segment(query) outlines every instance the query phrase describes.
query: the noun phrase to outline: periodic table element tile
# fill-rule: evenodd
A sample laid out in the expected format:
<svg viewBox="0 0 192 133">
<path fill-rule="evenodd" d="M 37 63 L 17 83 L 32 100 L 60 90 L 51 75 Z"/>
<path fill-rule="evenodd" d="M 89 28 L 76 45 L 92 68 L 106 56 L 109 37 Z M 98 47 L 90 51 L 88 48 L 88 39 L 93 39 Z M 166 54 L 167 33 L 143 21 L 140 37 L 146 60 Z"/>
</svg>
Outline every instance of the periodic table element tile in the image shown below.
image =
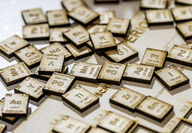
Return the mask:
<svg viewBox="0 0 192 133">
<path fill-rule="evenodd" d="M 106 25 L 94 25 L 90 27 L 88 27 L 88 32 L 91 33 L 101 32 L 105 32 L 107 27 Z"/>
<path fill-rule="evenodd" d="M 86 25 L 97 19 L 99 16 L 99 14 L 88 8 L 84 6 L 79 6 L 81 7 L 78 7 L 74 9 L 68 13 L 69 17 L 70 17 L 84 25 Z"/>
<path fill-rule="evenodd" d="M 97 79 L 102 66 L 102 65 L 93 64 L 84 62 L 75 62 L 72 69 L 70 74 L 75 76 L 78 80 L 83 80 L 91 82 L 97 82 Z"/>
<path fill-rule="evenodd" d="M 133 48 L 129 45 L 128 46 L 128 42 L 126 41 L 125 41 L 121 42 L 121 43 L 117 45 L 117 49 L 115 50 L 108 50 L 103 53 L 110 59 L 110 60 L 118 63 L 123 62 L 125 62 L 134 58 L 138 56 L 138 52 Z"/>
<path fill-rule="evenodd" d="M 157 133 L 157 131 L 155 131 L 149 128 L 139 124 L 133 129 L 134 130 L 130 133 Z"/>
<path fill-rule="evenodd" d="M 90 133 L 111 133 L 103 129 L 97 127 L 93 127 L 87 132 Z"/>
<path fill-rule="evenodd" d="M 94 50 L 94 47 L 92 41 L 88 41 L 87 44 L 87 46 Z M 116 45 L 121 44 L 119 43 L 123 42 L 118 39 L 116 38 L 118 37 L 113 37 Z M 95 33 L 96 33 L 96 32 L 95 31 Z M 113 48 L 112 47 L 112 49 L 113 49 Z M 115 48 L 114 47 L 114 49 L 115 49 Z"/>
<path fill-rule="evenodd" d="M 162 25 L 173 24 L 173 20 L 174 22 L 171 11 L 167 9 L 163 10 L 148 10 L 144 13 L 146 13 L 146 18 L 149 26 L 152 25 Z"/>
<path fill-rule="evenodd" d="M 72 55 L 64 46 L 59 43 L 53 43 L 41 49 L 41 52 L 44 54 L 55 54 L 59 55 L 60 54 L 64 54 L 65 56 L 65 60 L 67 60 L 71 58 L 72 56 Z"/>
<path fill-rule="evenodd" d="M 182 46 L 174 45 L 168 54 L 167 59 L 172 62 L 178 63 L 183 65 L 192 66 L 192 49 Z"/>
<path fill-rule="evenodd" d="M 69 116 L 65 115 L 63 115 L 61 120 L 58 120 L 54 126 L 53 129 L 54 132 L 62 133 L 66 132 L 67 133 L 84 133 L 88 131 L 91 127 L 89 124 L 83 122 Z"/>
<path fill-rule="evenodd" d="M 70 51 L 73 56 L 75 60 L 78 59 L 85 57 L 91 54 L 92 52 L 92 50 L 86 46 L 84 46 L 80 48 L 75 47 L 74 45 L 69 43 L 70 44 L 67 44 L 65 45 L 68 50 Z"/>
<path fill-rule="evenodd" d="M 107 30 L 113 34 L 116 35 L 125 36 L 127 33 L 130 25 L 130 21 L 129 19 L 121 18 L 110 18 L 109 22 L 107 26 Z"/>
<path fill-rule="evenodd" d="M 37 24 L 46 23 L 47 21 L 47 19 L 43 12 L 41 8 L 32 8 L 34 9 L 23 10 L 22 12 L 22 16 L 24 21 L 26 25 Z"/>
<path fill-rule="evenodd" d="M 0 124 L 0 133 L 3 133 L 5 130 L 6 129 L 6 125 L 4 124 Z"/>
<path fill-rule="evenodd" d="M 192 131 L 192 127 L 191 123 L 187 122 L 182 120 L 174 130 L 173 133 L 191 133 Z"/>
<path fill-rule="evenodd" d="M 32 74 L 28 67 L 26 66 L 24 62 L 22 62 L 17 64 L 16 64 L 0 69 L 0 73 L 2 78 L 6 85 L 8 85 L 8 86 L 19 82 L 23 80 L 26 77 Z"/>
<path fill-rule="evenodd" d="M 185 5 L 192 5 L 192 1 L 190 0 L 175 0 L 175 3 Z"/>
<path fill-rule="evenodd" d="M 15 52 L 15 53 L 19 60 L 24 62 L 29 68 L 32 68 L 36 66 L 40 63 L 42 56 L 42 54 L 35 46 L 31 45 L 29 46 L 24 48 Z"/>
<path fill-rule="evenodd" d="M 168 3 L 168 1 L 166 0 L 141 0 L 140 8 L 143 9 L 165 9 L 167 7 Z"/>
<path fill-rule="evenodd" d="M 3 116 L 26 116 L 27 114 L 28 109 L 27 111 L 28 106 L 29 96 L 25 94 L 6 94 L 4 101 L 3 110 L 2 109 Z"/>
<path fill-rule="evenodd" d="M 15 89 L 15 92 L 24 93 L 28 95 L 29 95 L 29 96 L 32 100 L 39 101 L 40 99 L 43 95 L 43 88 L 45 84 L 45 83 L 42 82 L 36 79 L 31 77 L 29 77 L 25 78 Z"/>
<path fill-rule="evenodd" d="M 183 39 L 187 40 L 192 38 L 192 30 L 191 29 L 192 25 L 192 21 L 188 21 L 186 22 L 185 22 L 177 24 L 176 28 L 177 30 L 183 38 Z"/>
<path fill-rule="evenodd" d="M 110 19 L 110 18 L 114 18 L 115 16 L 115 12 L 113 11 L 105 11 L 103 12 L 99 12 L 99 16 L 100 14 L 99 19 L 99 24 L 102 24 L 107 25 Z"/>
<path fill-rule="evenodd" d="M 163 68 L 159 70 L 155 71 L 155 75 L 160 82 L 168 89 L 171 90 L 184 85 L 189 83 L 189 79 L 178 69 L 174 66 L 169 66 L 164 68 Z"/>
<path fill-rule="evenodd" d="M 122 77 L 125 69 L 126 65 L 124 64 L 109 62 L 105 62 L 99 74 L 98 79 L 100 82 L 104 82 L 112 84 L 117 84 L 118 86 L 121 82 Z"/>
<path fill-rule="evenodd" d="M 8 38 L 0 42 L 0 51 L 5 55 L 8 57 L 12 57 L 16 51 L 30 44 L 28 42 L 17 35 L 13 35 Z"/>
<path fill-rule="evenodd" d="M 123 75 L 123 79 L 130 81 L 142 83 L 150 84 L 152 80 L 154 71 L 155 69 L 156 68 L 152 66 L 142 65 L 140 64 L 128 63 L 124 73 Z"/>
<path fill-rule="evenodd" d="M 2 111 L 4 103 L 4 99 L 3 99 L 1 100 L 0 101 L 0 119 L 6 122 L 13 124 L 17 121 L 19 117 L 3 116 Z M 1 133 L 1 132 L 0 131 L 0 133 Z"/>
<path fill-rule="evenodd" d="M 79 87 L 76 87 L 67 92 L 63 95 L 62 96 L 63 100 L 68 103 L 80 112 L 84 112 L 85 111 L 91 107 L 99 102 L 99 98 L 93 94 L 82 87 L 78 86 Z"/>
<path fill-rule="evenodd" d="M 62 5 L 67 11 L 71 11 L 76 8 L 82 6 L 84 6 L 85 5 L 83 1 L 84 0 L 62 0 Z"/>
<path fill-rule="evenodd" d="M 75 80 L 75 76 L 67 75 L 68 74 L 57 73 L 53 73 L 49 80 L 47 82 L 45 86 L 44 87 L 44 91 L 49 94 L 53 94 L 60 95 L 64 94 L 73 84 Z"/>
<path fill-rule="evenodd" d="M 55 10 L 50 10 L 46 12 L 48 18 L 48 22 L 49 26 L 62 26 L 69 25 L 69 20 L 67 16 L 67 13 L 65 9 L 59 9 Z"/>
<path fill-rule="evenodd" d="M 166 60 L 167 52 L 167 51 L 157 49 L 147 48 L 142 59 L 141 64 L 146 65 L 153 66 L 157 68 L 161 68 L 163 67 Z"/>
<path fill-rule="evenodd" d="M 85 28 L 80 25 L 74 27 L 70 29 L 69 29 L 63 33 L 64 36 L 74 44 L 78 47 L 82 46 L 84 44 L 88 41 L 89 41 L 89 34 L 87 30 Z"/>
<path fill-rule="evenodd" d="M 50 36 L 49 41 L 52 43 L 56 42 L 65 43 L 67 42 L 67 39 L 63 36 L 63 32 L 67 31 L 67 30 L 71 28 L 68 27 L 66 28 L 52 28 L 50 31 Z"/>
<path fill-rule="evenodd" d="M 113 37 L 112 33 L 108 32 L 98 32 L 96 33 L 91 33 L 90 36 L 91 41 L 94 47 L 95 51 L 98 51 L 96 52 L 112 49 L 116 49 L 117 47 L 117 46 Z"/>
<path fill-rule="evenodd" d="M 145 99 L 145 96 L 142 94 L 127 88 L 120 88 L 110 99 L 110 103 L 114 104 L 123 108 L 127 109 L 131 111 L 135 111 L 136 107 Z"/>
<path fill-rule="evenodd" d="M 122 133 L 126 133 L 131 127 L 134 123 L 134 121 L 126 117 L 116 113 L 109 111 L 108 111 L 106 115 L 103 117 L 104 118 L 100 120 L 97 126 L 106 130 L 111 131 L 109 132 Z"/>
<path fill-rule="evenodd" d="M 137 106 L 137 110 L 141 113 L 143 113 L 143 114 L 148 116 L 158 121 L 162 121 L 173 109 L 173 106 L 165 102 L 150 96 L 149 96 L 143 100 L 139 106 Z"/>
<path fill-rule="evenodd" d="M 36 25 L 29 25 L 23 26 L 23 38 L 29 40 L 38 40 L 36 39 L 40 40 L 49 39 L 49 28 L 48 24 L 38 24 Z"/>
<path fill-rule="evenodd" d="M 176 7 L 172 9 L 172 13 L 175 20 L 176 21 L 178 22 L 191 20 L 192 18 L 192 6 L 186 6 L 182 7 Z"/>
<path fill-rule="evenodd" d="M 39 74 L 43 74 L 50 75 L 54 72 L 62 72 L 64 65 L 64 58 L 65 54 L 58 54 L 60 55 L 52 54 L 43 54 L 42 60 L 41 60 L 39 68 Z"/>
</svg>

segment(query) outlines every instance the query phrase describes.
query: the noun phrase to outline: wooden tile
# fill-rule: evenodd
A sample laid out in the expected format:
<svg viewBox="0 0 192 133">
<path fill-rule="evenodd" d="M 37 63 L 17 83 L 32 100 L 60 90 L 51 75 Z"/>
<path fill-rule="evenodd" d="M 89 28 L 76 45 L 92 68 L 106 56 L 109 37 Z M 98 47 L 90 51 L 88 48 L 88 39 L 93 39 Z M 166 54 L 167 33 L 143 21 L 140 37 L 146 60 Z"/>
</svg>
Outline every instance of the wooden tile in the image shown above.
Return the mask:
<svg viewBox="0 0 192 133">
<path fill-rule="evenodd" d="M 76 87 L 67 92 L 63 95 L 62 96 L 63 100 L 68 103 L 80 112 L 84 112 L 85 111 L 91 107 L 99 102 L 99 98 L 82 87 Z"/>
<path fill-rule="evenodd" d="M 8 57 L 12 57 L 16 51 L 30 44 L 28 42 L 17 35 L 12 35 L 12 36 L 0 42 L 0 50 L 4 55 Z"/>
<path fill-rule="evenodd" d="M 171 90 L 184 85 L 189 83 L 189 79 L 178 69 L 174 66 L 167 66 L 169 67 L 165 67 L 159 70 L 155 71 L 155 75 L 160 82 L 168 89 Z"/>
<path fill-rule="evenodd" d="M 6 85 L 8 85 L 8 86 L 19 82 L 23 80 L 26 77 L 32 74 L 31 72 L 25 64 L 25 63 L 22 62 L 20 63 L 13 65 L 0 69 L 0 73 L 2 78 Z"/>
</svg>

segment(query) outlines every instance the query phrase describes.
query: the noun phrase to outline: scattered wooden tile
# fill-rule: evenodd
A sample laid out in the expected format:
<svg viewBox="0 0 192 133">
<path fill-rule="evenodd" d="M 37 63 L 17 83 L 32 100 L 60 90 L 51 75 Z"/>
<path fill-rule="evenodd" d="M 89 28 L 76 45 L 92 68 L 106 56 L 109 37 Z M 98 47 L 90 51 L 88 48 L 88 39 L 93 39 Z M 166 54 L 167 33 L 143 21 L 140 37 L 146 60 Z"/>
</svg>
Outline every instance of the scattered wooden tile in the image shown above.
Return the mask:
<svg viewBox="0 0 192 133">
<path fill-rule="evenodd" d="M 52 28 L 50 31 L 50 38 L 49 39 L 50 43 L 54 43 L 57 42 L 65 44 L 67 41 L 67 40 L 63 35 L 63 33 L 67 30 L 71 28 Z"/>
<path fill-rule="evenodd" d="M 72 58 L 72 54 L 62 45 L 59 43 L 53 43 L 41 49 L 41 52 L 44 54 L 55 54 L 59 55 L 60 54 L 64 54 L 65 56 L 65 60 L 71 59 Z"/>
<path fill-rule="evenodd" d="M 49 26 L 62 26 L 69 25 L 69 23 L 70 25 L 69 20 L 67 16 L 67 13 L 65 9 L 59 9 L 55 10 L 50 10 L 46 12 L 48 18 L 48 22 Z"/>
<path fill-rule="evenodd" d="M 42 60 L 41 60 L 39 68 L 39 74 L 43 74 L 50 75 L 54 72 L 61 72 L 63 71 L 64 63 L 64 54 L 58 54 L 60 55 L 52 54 L 43 54 Z"/>
<path fill-rule="evenodd" d="M 167 8 L 168 2 L 167 0 L 141 0 L 140 8 L 143 9 L 163 9 Z"/>
<path fill-rule="evenodd" d="M 29 25 L 23 26 L 23 38 L 29 40 L 40 40 L 49 39 L 49 28 L 48 24 L 38 24 L 36 25 Z"/>
<path fill-rule="evenodd" d="M 150 117 L 156 120 L 161 121 L 173 110 L 173 106 L 165 102 L 150 96 L 146 97 L 148 98 L 145 98 L 139 106 L 137 106 L 137 110 L 145 115 Z"/>
<path fill-rule="evenodd" d="M 164 25 L 173 24 L 173 20 L 174 22 L 171 11 L 166 9 L 164 10 L 147 10 L 146 13 L 146 18 L 149 26 L 156 25 Z"/>
<path fill-rule="evenodd" d="M 72 69 L 70 74 L 75 76 L 78 80 L 87 80 L 91 82 L 97 82 L 97 79 L 102 66 L 103 65 L 92 64 L 84 62 L 75 62 Z"/>
<path fill-rule="evenodd" d="M 173 131 L 173 133 L 188 133 L 192 132 L 192 124 L 188 122 L 182 120 Z"/>
<path fill-rule="evenodd" d="M 62 0 L 62 5 L 67 11 L 71 11 L 76 8 L 81 6 L 85 6 L 84 2 L 82 1 L 84 0 Z"/>
<path fill-rule="evenodd" d="M 9 123 L 14 124 L 19 119 L 19 117 L 3 116 L 3 114 L 2 114 L 2 109 L 3 109 L 4 99 L 0 100 L 0 119 L 2 120 Z M 0 130 L 1 131 L 1 130 Z M 1 132 L 0 133 L 1 133 Z"/>
<path fill-rule="evenodd" d="M 156 68 L 152 66 L 142 65 L 138 64 L 128 63 L 124 73 L 123 75 L 123 79 L 136 82 L 150 84 L 152 80 L 154 71 L 155 69 Z"/>
<path fill-rule="evenodd" d="M 58 120 L 54 126 L 53 129 L 54 132 L 62 133 L 66 132 L 67 133 L 84 133 L 86 132 L 91 128 L 90 125 L 80 121 L 69 116 L 65 115 L 63 115 L 61 120 Z"/>
<path fill-rule="evenodd" d="M 105 62 L 99 74 L 98 79 L 100 82 L 104 82 L 112 84 L 117 84 L 118 86 L 121 82 L 122 77 L 126 66 L 125 64 L 115 63 L 109 62 Z"/>
<path fill-rule="evenodd" d="M 29 96 L 25 94 L 6 94 L 4 101 L 3 109 L 2 112 L 3 116 L 26 116 L 27 114 L 28 108 L 27 110 L 28 106 Z"/>
<path fill-rule="evenodd" d="M 182 46 L 174 45 L 168 54 L 167 59 L 172 62 L 181 64 L 183 65 L 192 66 L 192 49 Z"/>
<path fill-rule="evenodd" d="M 109 131 L 111 132 L 126 133 L 131 127 L 134 123 L 134 121 L 126 117 L 116 113 L 109 111 L 104 117 L 101 121 L 100 120 L 97 126 L 104 129 Z"/>
<path fill-rule="evenodd" d="M 107 26 L 107 30 L 113 34 L 115 35 L 124 36 L 127 34 L 130 24 L 130 20 L 129 19 L 121 18 L 110 18 L 109 22 Z"/>
<path fill-rule="evenodd" d="M 186 22 L 182 22 L 184 23 L 177 24 L 176 28 L 177 30 L 183 38 L 183 39 L 187 40 L 192 39 L 192 32 L 190 27 L 192 26 L 192 21 L 188 21 Z"/>
<path fill-rule="evenodd" d="M 31 45 L 15 52 L 16 55 L 20 61 L 22 61 L 30 68 L 37 67 L 35 66 L 39 65 L 40 62 L 42 57 L 42 53 L 33 45 Z"/>
<path fill-rule="evenodd" d="M 43 90 L 45 83 L 42 82 L 34 78 L 28 77 L 26 78 L 15 88 L 15 92 L 24 93 L 28 95 L 29 95 L 29 97 L 33 100 L 38 101 L 42 98 L 43 94 Z"/>
<path fill-rule="evenodd" d="M 84 112 L 85 111 L 91 107 L 99 102 L 99 98 L 82 87 L 76 87 L 67 92 L 63 95 L 62 96 L 63 100 L 68 103 L 80 112 Z"/>
<path fill-rule="evenodd" d="M 24 21 L 26 25 L 37 24 L 46 23 L 47 21 L 47 19 L 43 12 L 41 8 L 32 8 L 34 9 L 23 10 L 22 12 L 22 16 Z"/>
<path fill-rule="evenodd" d="M 180 70 L 173 66 L 167 66 L 169 67 L 165 67 L 159 70 L 155 71 L 155 75 L 160 82 L 168 89 L 171 90 L 184 85 L 189 83 L 189 80 Z"/>
<path fill-rule="evenodd" d="M 108 50 L 103 53 L 110 59 L 110 60 L 118 63 L 123 62 L 129 61 L 130 60 L 138 56 L 138 52 L 133 48 L 129 45 L 128 46 L 128 42 L 126 41 L 125 41 L 121 42 L 121 43 L 117 45 L 117 49 L 115 50 Z"/>
<path fill-rule="evenodd" d="M 32 74 L 31 72 L 25 64 L 26 63 L 21 62 L 21 63 L 16 64 L 0 69 L 0 73 L 2 78 L 6 85 L 8 85 L 8 86 L 19 82 L 23 80 L 26 77 Z"/>
<path fill-rule="evenodd" d="M 190 0 L 175 0 L 176 5 L 177 4 L 188 5 L 192 5 L 192 1 Z"/>
<path fill-rule="evenodd" d="M 102 12 L 99 12 L 100 17 L 99 18 L 99 24 L 107 25 L 109 22 L 110 18 L 114 18 L 115 16 L 115 12 L 113 11 L 106 11 Z"/>
<path fill-rule="evenodd" d="M 48 93 L 49 94 L 53 94 L 60 95 L 64 94 L 67 90 L 71 88 L 71 87 L 75 81 L 75 76 L 67 75 L 68 74 L 57 73 L 53 73 L 49 80 L 47 82 L 45 86 L 44 87 L 44 92 Z"/>
<path fill-rule="evenodd" d="M 166 60 L 167 52 L 167 51 L 157 49 L 147 48 L 142 59 L 141 64 L 146 65 L 153 66 L 157 68 L 161 68 L 163 67 Z"/>
<path fill-rule="evenodd" d="M 116 49 L 117 48 L 117 44 L 116 46 L 115 41 L 113 37 L 112 33 L 108 32 L 98 32 L 96 33 L 92 33 L 90 34 L 90 38 L 96 52 L 108 50 L 112 49 Z"/>
<path fill-rule="evenodd" d="M 75 59 L 79 59 L 87 56 L 91 54 L 92 52 L 92 50 L 86 46 L 80 47 L 82 48 L 77 48 L 71 44 L 67 44 L 65 45 L 68 50 L 70 51 L 74 58 Z"/>
<path fill-rule="evenodd" d="M 177 22 L 185 21 L 192 20 L 192 6 L 187 6 L 183 7 L 176 7 L 172 9 L 172 13 L 174 17 L 174 20 Z"/>
<path fill-rule="evenodd" d="M 70 17 L 84 25 L 86 25 L 92 22 L 98 18 L 99 16 L 99 14 L 88 8 L 84 6 L 79 6 L 81 7 L 78 7 L 74 9 L 68 13 L 69 17 Z"/>
<path fill-rule="evenodd" d="M 101 32 L 105 32 L 107 27 L 106 25 L 94 25 L 90 27 L 88 27 L 88 32 L 91 33 Z"/>
<path fill-rule="evenodd" d="M 135 111 L 136 107 L 145 99 L 145 96 L 142 94 L 127 88 L 120 88 L 110 99 L 110 103 L 114 104 L 123 108 L 127 109 L 131 111 Z"/>
<path fill-rule="evenodd" d="M 78 47 L 80 47 L 84 45 L 85 43 L 89 41 L 89 34 L 87 30 L 83 27 L 81 25 L 77 25 L 79 26 L 76 26 L 70 29 L 66 30 L 63 34 L 65 37 Z"/>
<path fill-rule="evenodd" d="M 5 56 L 10 57 L 12 57 L 16 51 L 30 44 L 25 40 L 21 38 L 17 35 L 14 35 L 10 37 L 1 42 L 0 43 L 0 52 L 2 52 Z"/>
</svg>

